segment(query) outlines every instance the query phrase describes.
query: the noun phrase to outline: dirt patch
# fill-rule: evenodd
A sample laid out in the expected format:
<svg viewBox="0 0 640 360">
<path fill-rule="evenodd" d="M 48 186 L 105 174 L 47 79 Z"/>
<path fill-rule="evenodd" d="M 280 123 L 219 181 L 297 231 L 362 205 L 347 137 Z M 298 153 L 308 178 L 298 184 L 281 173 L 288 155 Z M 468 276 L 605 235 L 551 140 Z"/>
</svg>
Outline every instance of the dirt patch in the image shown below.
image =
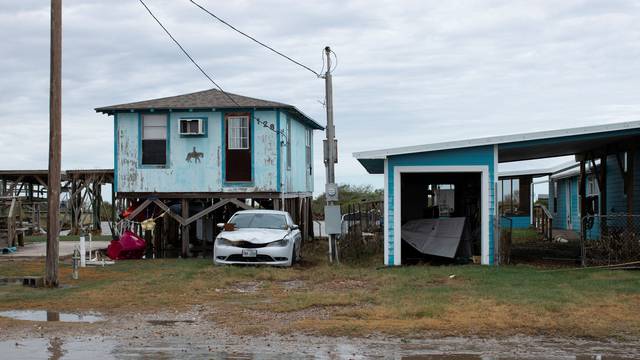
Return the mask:
<svg viewBox="0 0 640 360">
<path fill-rule="evenodd" d="M 216 288 L 215 291 L 218 292 L 230 292 L 243 294 L 248 293 L 255 293 L 259 291 L 263 286 L 264 282 L 260 281 L 249 281 L 247 282 L 243 282 L 235 284 L 230 287 L 221 289 Z"/>
<path fill-rule="evenodd" d="M 242 311 L 242 314 L 247 318 L 254 319 L 260 322 L 276 323 L 274 325 L 280 325 L 285 326 L 293 322 L 301 320 L 324 320 L 329 319 L 338 307 L 329 307 L 315 306 L 300 310 L 289 312 L 278 312 L 259 310 L 261 311 L 248 309 Z"/>
<path fill-rule="evenodd" d="M 287 280 L 289 281 L 284 281 L 278 282 L 275 284 L 281 287 L 286 291 L 291 291 L 300 289 L 305 288 L 307 284 L 308 283 L 302 280 Z"/>
</svg>

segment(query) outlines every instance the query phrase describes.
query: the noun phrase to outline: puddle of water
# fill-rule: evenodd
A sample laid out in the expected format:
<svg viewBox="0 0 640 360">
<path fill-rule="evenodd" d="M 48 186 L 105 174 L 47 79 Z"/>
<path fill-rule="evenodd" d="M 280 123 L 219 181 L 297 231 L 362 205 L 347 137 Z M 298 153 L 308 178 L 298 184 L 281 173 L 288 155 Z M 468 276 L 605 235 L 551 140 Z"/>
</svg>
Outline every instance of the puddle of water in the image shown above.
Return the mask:
<svg viewBox="0 0 640 360">
<path fill-rule="evenodd" d="M 117 344 L 115 342 L 103 339 L 81 340 L 66 340 L 55 337 L 50 339 L 29 339 L 10 341 L 0 341 L 0 350 L 1 358 L 5 359 L 44 359 L 57 360 L 62 359 L 75 360 L 98 359 L 113 359 L 114 355 L 111 355 Z"/>
<path fill-rule="evenodd" d="M 42 310 L 16 310 L 12 311 L 4 311 L 0 312 L 0 316 L 20 320 L 46 322 L 44 321 L 53 322 L 77 322 L 92 323 L 105 320 L 104 318 L 97 314 L 86 314 L 64 313 Z"/>
<path fill-rule="evenodd" d="M 487 357 L 483 357 L 479 355 L 471 354 L 435 354 L 433 355 L 417 355 L 405 356 L 400 359 L 403 360 L 485 360 L 494 359 Z"/>
<path fill-rule="evenodd" d="M 401 360 L 503 360 L 518 359 L 518 357 L 487 356 L 472 354 L 431 354 L 429 355 L 413 355 L 401 357 Z M 580 360 L 630 360 L 631 358 L 601 355 L 580 355 L 570 356 L 571 355 L 562 358 Z"/>
<path fill-rule="evenodd" d="M 125 358 L 140 359 L 167 359 L 178 358 L 185 360 L 206 358 L 230 360 L 247 359 L 257 360 L 340 359 L 366 359 L 371 358 L 413 360 L 497 360 L 525 358 L 569 359 L 584 360 L 610 360 L 631 359 L 617 356 L 554 354 L 554 349 L 549 349 L 549 356 L 513 355 L 503 356 L 456 353 L 437 353 L 436 349 L 426 350 L 434 353 L 408 355 L 398 351 L 394 346 L 387 347 L 385 351 L 372 354 L 368 353 L 361 347 L 355 344 L 336 344 L 325 346 L 318 346 L 318 344 L 299 344 L 305 351 L 297 350 L 293 347 L 282 349 L 276 347 L 262 346 L 254 347 L 248 346 L 238 351 L 223 349 L 212 342 L 191 344 L 184 339 L 178 339 L 161 342 L 148 342 L 139 345 L 98 337 L 79 339 L 65 339 L 54 337 L 49 339 L 43 338 L 5 341 L 0 340 L 0 352 L 2 358 L 37 359 L 47 358 L 52 359 L 121 359 Z"/>
</svg>

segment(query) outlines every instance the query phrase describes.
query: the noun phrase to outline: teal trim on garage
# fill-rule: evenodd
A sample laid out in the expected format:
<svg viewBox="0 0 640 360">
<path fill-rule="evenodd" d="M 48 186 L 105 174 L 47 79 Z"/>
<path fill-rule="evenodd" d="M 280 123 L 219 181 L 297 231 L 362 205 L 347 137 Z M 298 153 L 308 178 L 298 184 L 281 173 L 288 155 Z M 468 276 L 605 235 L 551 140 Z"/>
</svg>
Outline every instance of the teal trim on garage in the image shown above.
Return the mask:
<svg viewBox="0 0 640 360">
<path fill-rule="evenodd" d="M 438 151 L 389 156 L 387 159 L 387 202 L 388 212 L 386 222 L 388 229 L 388 240 L 387 244 L 388 256 L 387 260 L 389 265 L 393 265 L 395 258 L 395 245 L 394 232 L 395 228 L 394 221 L 395 204 L 394 202 L 395 176 L 394 172 L 396 166 L 485 166 L 489 169 L 488 199 L 489 203 L 488 226 L 489 247 L 488 251 L 489 257 L 489 264 L 494 264 L 494 234 L 493 234 L 495 187 L 494 185 L 496 169 L 494 167 L 494 149 L 493 145 L 485 146 Z"/>
</svg>

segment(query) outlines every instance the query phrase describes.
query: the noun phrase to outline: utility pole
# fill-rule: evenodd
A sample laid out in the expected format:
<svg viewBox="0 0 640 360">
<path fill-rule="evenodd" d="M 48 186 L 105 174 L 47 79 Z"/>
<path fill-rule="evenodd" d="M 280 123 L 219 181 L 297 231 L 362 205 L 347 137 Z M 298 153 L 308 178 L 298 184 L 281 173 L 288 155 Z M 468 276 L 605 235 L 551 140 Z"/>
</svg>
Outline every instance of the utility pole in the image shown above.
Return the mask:
<svg viewBox="0 0 640 360">
<path fill-rule="evenodd" d="M 329 258 L 330 262 L 339 262 L 336 238 L 336 231 L 329 231 L 330 227 L 336 228 L 333 226 L 329 226 L 331 222 L 335 222 L 337 220 L 338 224 L 334 224 L 341 228 L 339 212 L 339 205 L 337 209 L 338 219 L 329 215 L 331 207 L 335 210 L 336 203 L 338 199 L 337 188 L 335 181 L 335 174 L 334 167 L 337 160 L 337 143 L 335 139 L 335 128 L 333 122 L 333 101 L 332 86 L 331 63 L 331 48 L 328 46 L 324 49 L 327 63 L 326 65 L 327 69 L 324 76 L 325 84 L 327 121 L 326 130 L 326 137 L 324 149 L 325 164 L 326 168 L 326 182 L 325 195 L 326 199 L 325 216 L 325 224 L 329 238 Z M 335 215 L 335 211 L 330 212 Z"/>
<path fill-rule="evenodd" d="M 50 78 L 50 128 L 49 151 L 48 180 L 47 198 L 48 202 L 46 264 L 45 284 L 49 287 L 57 287 L 59 283 L 58 276 L 59 254 L 59 219 L 61 175 L 61 84 L 62 20 L 62 0 L 51 0 Z"/>
</svg>

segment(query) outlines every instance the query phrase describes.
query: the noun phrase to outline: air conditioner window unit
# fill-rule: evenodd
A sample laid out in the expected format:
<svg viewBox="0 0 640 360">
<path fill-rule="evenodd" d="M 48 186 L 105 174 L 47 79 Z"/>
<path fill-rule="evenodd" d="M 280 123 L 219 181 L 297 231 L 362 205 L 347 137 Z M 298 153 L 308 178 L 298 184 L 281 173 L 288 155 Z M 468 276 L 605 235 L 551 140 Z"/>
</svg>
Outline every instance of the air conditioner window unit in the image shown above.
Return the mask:
<svg viewBox="0 0 640 360">
<path fill-rule="evenodd" d="M 204 134 L 204 128 L 202 119 L 180 119 L 180 135 L 200 135 Z"/>
</svg>

